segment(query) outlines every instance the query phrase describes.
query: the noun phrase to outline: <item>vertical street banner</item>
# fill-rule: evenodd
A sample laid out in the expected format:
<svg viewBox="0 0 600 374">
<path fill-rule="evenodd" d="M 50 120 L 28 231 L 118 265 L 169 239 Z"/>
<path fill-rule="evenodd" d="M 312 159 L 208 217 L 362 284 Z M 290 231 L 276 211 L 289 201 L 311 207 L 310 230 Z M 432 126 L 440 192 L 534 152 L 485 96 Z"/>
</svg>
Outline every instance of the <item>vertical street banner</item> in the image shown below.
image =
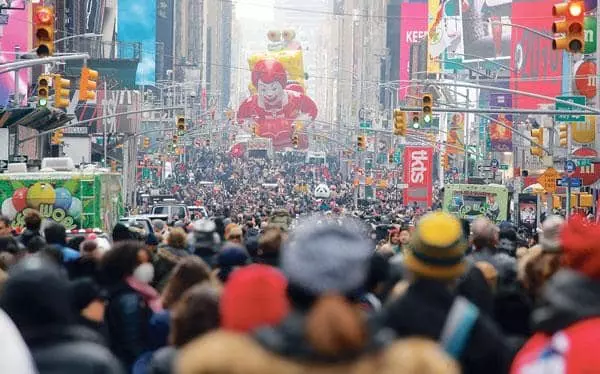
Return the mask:
<svg viewBox="0 0 600 374">
<path fill-rule="evenodd" d="M 409 80 L 410 76 L 409 74 L 410 70 L 411 46 L 420 42 L 427 37 L 427 31 L 428 27 L 427 20 L 428 9 L 426 3 L 413 3 L 403 2 L 401 6 L 400 39 L 399 74 L 399 78 L 401 82 Z M 407 91 L 405 88 L 398 91 L 399 99 L 402 100 L 406 97 Z M 405 83 L 400 84 L 405 86 Z"/>
<path fill-rule="evenodd" d="M 443 15 L 443 7 L 440 3 L 441 0 L 428 0 L 428 19 L 427 52 L 427 73 L 439 73 L 441 69 L 439 61 L 435 56 L 435 52 L 443 45 L 443 25 L 442 21 Z"/>
<path fill-rule="evenodd" d="M 416 201 L 419 206 L 430 207 L 432 203 L 432 196 L 433 156 L 433 148 L 429 147 L 407 146 L 404 152 L 404 182 L 407 186 L 404 191 L 404 204 L 408 205 Z"/>
<path fill-rule="evenodd" d="M 454 113 L 448 117 L 447 136 L 447 152 L 453 154 L 462 154 L 464 151 L 464 130 L 465 118 L 466 118 L 464 113 Z"/>
<path fill-rule="evenodd" d="M 561 95 L 562 68 L 563 64 L 562 51 L 552 49 L 552 40 L 535 34 L 519 27 L 512 27 L 512 35 L 511 40 L 512 44 L 510 89 L 515 90 L 540 93 L 551 97 Z M 512 9 L 512 23 L 547 33 L 554 19 L 551 13 L 552 6 L 557 1 L 551 0 L 535 0 L 529 1 L 513 0 Z M 513 107 L 520 109 L 537 109 L 544 101 L 540 99 L 520 95 L 514 97 Z"/>
<path fill-rule="evenodd" d="M 512 134 L 513 116 L 510 114 L 495 114 L 490 117 L 497 122 L 491 121 L 489 125 L 489 133 L 491 144 L 491 151 L 496 152 L 508 152 L 512 151 Z M 512 95 L 504 93 L 495 93 L 490 95 L 489 107 L 493 109 L 501 109 L 512 108 Z"/>
</svg>

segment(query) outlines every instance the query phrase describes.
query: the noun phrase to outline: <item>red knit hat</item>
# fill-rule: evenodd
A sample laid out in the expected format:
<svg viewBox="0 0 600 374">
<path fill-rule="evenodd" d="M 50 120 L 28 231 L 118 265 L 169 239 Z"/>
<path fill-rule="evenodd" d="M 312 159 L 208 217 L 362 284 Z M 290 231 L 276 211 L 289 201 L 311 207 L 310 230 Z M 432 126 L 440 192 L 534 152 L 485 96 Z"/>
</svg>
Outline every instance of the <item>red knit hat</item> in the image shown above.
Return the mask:
<svg viewBox="0 0 600 374">
<path fill-rule="evenodd" d="M 561 262 L 563 266 L 575 270 L 591 278 L 600 279 L 600 225 L 586 220 L 583 216 L 575 215 L 565 225 L 560 233 L 560 243 L 562 250 Z"/>
<path fill-rule="evenodd" d="M 290 307 L 287 297 L 287 280 L 279 271 L 270 266 L 254 264 L 236 270 L 230 277 L 224 287 L 220 302 L 221 328 L 242 332 L 249 332 L 263 326 L 273 326 L 279 324 L 289 311 Z"/>
</svg>

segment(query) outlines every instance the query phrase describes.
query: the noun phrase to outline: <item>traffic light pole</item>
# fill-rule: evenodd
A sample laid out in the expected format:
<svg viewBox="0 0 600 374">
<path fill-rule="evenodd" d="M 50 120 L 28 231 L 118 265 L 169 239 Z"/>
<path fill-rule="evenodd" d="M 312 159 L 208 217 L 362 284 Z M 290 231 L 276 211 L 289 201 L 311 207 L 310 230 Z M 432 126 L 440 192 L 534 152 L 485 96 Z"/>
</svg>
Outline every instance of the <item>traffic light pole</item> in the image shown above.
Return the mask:
<svg viewBox="0 0 600 374">
<path fill-rule="evenodd" d="M 77 54 L 60 56 L 47 57 L 29 60 L 22 61 L 18 61 L 4 64 L 0 64 L 0 74 L 18 70 L 24 68 L 28 68 L 36 66 L 43 65 L 55 62 L 59 62 L 77 60 L 85 60 L 90 59 L 89 55 L 85 53 L 81 54 Z"/>
</svg>

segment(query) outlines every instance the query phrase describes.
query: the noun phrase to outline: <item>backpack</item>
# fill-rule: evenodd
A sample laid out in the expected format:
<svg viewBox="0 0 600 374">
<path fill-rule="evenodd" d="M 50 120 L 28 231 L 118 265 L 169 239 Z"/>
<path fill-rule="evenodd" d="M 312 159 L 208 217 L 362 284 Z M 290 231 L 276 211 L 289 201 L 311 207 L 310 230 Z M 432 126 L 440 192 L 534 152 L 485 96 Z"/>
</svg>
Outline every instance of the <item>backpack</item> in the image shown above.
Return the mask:
<svg viewBox="0 0 600 374">
<path fill-rule="evenodd" d="M 456 296 L 447 316 L 440 336 L 439 343 L 446 352 L 455 359 L 459 360 L 466 347 L 468 341 L 472 330 L 480 313 L 478 307 L 462 296 Z"/>
</svg>

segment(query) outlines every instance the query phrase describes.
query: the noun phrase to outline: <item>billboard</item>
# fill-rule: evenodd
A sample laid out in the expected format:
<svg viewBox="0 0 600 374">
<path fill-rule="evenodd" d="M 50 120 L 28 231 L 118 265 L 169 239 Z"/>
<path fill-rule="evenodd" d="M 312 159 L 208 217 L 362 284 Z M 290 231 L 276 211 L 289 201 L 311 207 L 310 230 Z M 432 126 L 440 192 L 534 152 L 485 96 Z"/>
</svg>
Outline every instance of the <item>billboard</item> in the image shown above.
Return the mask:
<svg viewBox="0 0 600 374">
<path fill-rule="evenodd" d="M 519 22 L 511 21 L 512 11 L 512 0 L 482 1 L 475 1 L 471 0 L 463 2 L 462 30 L 464 37 L 464 47 L 465 61 L 469 61 L 485 59 L 503 59 L 508 60 L 511 55 L 511 30 L 516 29 L 510 26 L 511 23 L 519 24 Z M 518 13 L 522 16 L 531 16 L 528 14 Z M 545 13 L 550 13 L 545 8 Z"/>
<path fill-rule="evenodd" d="M 404 182 L 408 185 L 404 190 L 404 205 L 409 205 L 416 201 L 419 206 L 431 207 L 432 201 L 433 169 L 433 147 L 406 146 L 404 153 Z"/>
<path fill-rule="evenodd" d="M 399 68 L 399 81 L 408 81 L 410 77 L 410 57 L 411 45 L 418 43 L 422 40 L 427 37 L 427 3 L 402 3 L 400 6 L 401 17 L 400 28 L 400 45 Z M 400 101 L 405 98 L 407 93 L 407 89 L 402 89 L 398 91 Z M 406 85 L 406 82 L 401 82 L 400 86 Z"/>
<path fill-rule="evenodd" d="M 495 114 L 490 116 L 498 122 L 490 121 L 489 128 L 489 133 L 491 144 L 491 151 L 500 152 L 512 152 L 512 130 L 513 116 L 509 114 Z M 504 93 L 495 93 L 490 94 L 489 107 L 503 109 L 512 107 L 512 95 Z M 498 123 L 501 122 L 504 126 Z"/>
<path fill-rule="evenodd" d="M 0 64 L 14 61 L 16 55 L 12 52 L 18 47 L 22 52 L 30 50 L 32 43 L 30 13 L 30 6 L 22 0 L 20 1 L 12 1 L 11 6 L 15 9 L 3 11 L 5 23 L 0 22 Z M 15 74 L 0 74 L 0 107 L 6 106 L 9 100 L 10 95 L 15 94 L 16 85 L 15 78 Z M 25 105 L 27 101 L 27 89 L 30 83 L 29 69 L 22 69 L 19 74 L 18 89 L 22 99 L 20 104 Z"/>
<path fill-rule="evenodd" d="M 142 42 L 142 52 L 140 61 L 137 68 L 136 81 L 137 85 L 152 84 L 155 82 L 156 28 L 156 0 L 146 0 L 142 2 L 135 0 L 119 0 L 118 13 L 117 40 L 121 42 Z"/>
<path fill-rule="evenodd" d="M 428 0 L 428 14 L 429 18 L 428 33 L 428 66 L 427 71 L 430 73 L 436 73 L 440 71 L 442 64 L 451 69 L 460 69 L 460 65 L 452 65 L 449 61 L 462 61 L 462 55 L 464 52 L 462 22 L 462 10 L 466 3 L 458 0 Z"/>
<path fill-rule="evenodd" d="M 561 81 L 563 60 L 561 51 L 554 51 L 551 44 L 552 40 L 542 37 L 521 28 L 512 27 L 511 81 L 510 88 L 514 90 L 539 93 L 553 97 L 561 94 Z M 550 11 L 555 1 L 551 0 L 538 0 L 536 1 L 514 1 L 512 11 L 512 23 L 517 24 L 546 33 L 554 20 Z M 538 104 L 546 102 L 539 99 L 518 95 L 513 98 L 513 107 L 521 109 L 537 109 Z"/>
<path fill-rule="evenodd" d="M 507 188 L 503 186 L 477 185 L 470 184 L 453 184 L 445 186 L 443 201 L 443 210 L 464 219 L 471 220 L 481 216 L 484 216 L 495 222 L 505 221 L 508 217 L 508 205 L 509 201 Z"/>
</svg>

